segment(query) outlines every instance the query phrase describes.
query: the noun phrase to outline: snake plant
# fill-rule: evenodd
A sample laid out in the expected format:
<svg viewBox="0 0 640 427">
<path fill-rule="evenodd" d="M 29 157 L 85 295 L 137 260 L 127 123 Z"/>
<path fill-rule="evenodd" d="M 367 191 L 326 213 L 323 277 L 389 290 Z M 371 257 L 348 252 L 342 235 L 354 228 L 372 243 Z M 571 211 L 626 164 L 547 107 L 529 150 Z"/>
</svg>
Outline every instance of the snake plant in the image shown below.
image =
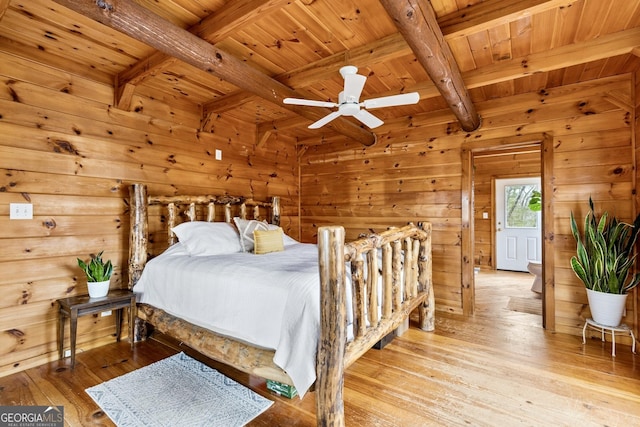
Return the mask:
<svg viewBox="0 0 640 427">
<path fill-rule="evenodd" d="M 96 255 L 91 254 L 91 259 L 88 264 L 84 261 L 78 258 L 77 261 L 80 268 L 85 272 L 88 282 L 100 282 L 109 280 L 113 272 L 113 266 L 110 260 L 103 262 L 102 258 L 103 250 Z"/>
<path fill-rule="evenodd" d="M 640 283 L 640 273 L 634 274 L 632 271 L 635 263 L 636 255 L 634 248 L 640 227 L 640 214 L 635 220 L 633 224 L 623 222 L 614 217 L 609 217 L 608 212 L 604 212 L 599 218 L 595 215 L 594 204 L 590 196 L 589 202 L 590 210 L 585 217 L 583 236 L 580 232 L 572 211 L 570 216 L 572 234 L 577 243 L 577 254 L 571 258 L 571 268 L 588 289 L 601 292 L 617 294 L 625 294 Z"/>
</svg>

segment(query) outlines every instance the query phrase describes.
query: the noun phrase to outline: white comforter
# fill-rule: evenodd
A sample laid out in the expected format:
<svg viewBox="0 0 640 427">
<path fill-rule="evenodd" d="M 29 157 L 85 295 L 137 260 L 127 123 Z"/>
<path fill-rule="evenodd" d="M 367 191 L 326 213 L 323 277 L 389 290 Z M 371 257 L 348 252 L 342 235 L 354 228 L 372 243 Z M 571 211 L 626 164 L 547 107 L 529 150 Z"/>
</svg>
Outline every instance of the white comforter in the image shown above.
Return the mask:
<svg viewBox="0 0 640 427">
<path fill-rule="evenodd" d="M 318 342 L 320 307 L 318 257 L 316 245 L 299 243 L 286 246 L 285 251 L 258 255 L 250 253 L 239 253 L 211 256 L 190 256 L 178 242 L 162 254 L 148 262 L 139 281 L 133 289 L 138 294 L 138 301 L 160 308 L 173 315 L 221 334 L 231 336 L 254 345 L 275 350 L 274 363 L 288 373 L 301 398 L 315 380 L 316 351 Z"/>
</svg>

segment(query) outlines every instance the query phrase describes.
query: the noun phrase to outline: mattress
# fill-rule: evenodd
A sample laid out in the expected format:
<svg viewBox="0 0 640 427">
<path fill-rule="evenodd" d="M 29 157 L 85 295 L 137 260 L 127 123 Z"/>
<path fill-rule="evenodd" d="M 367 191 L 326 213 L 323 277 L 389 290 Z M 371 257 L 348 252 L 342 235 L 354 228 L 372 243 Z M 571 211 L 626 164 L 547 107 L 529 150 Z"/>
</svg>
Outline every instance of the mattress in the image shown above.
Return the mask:
<svg viewBox="0 0 640 427">
<path fill-rule="evenodd" d="M 275 350 L 274 363 L 285 371 L 302 397 L 316 379 L 315 367 L 319 329 L 320 301 L 317 245 L 298 243 L 285 246 L 285 251 L 258 255 L 244 252 L 210 256 L 190 256 L 181 244 L 177 243 L 158 256 L 148 262 L 138 282 L 133 289 L 139 302 L 151 305 L 194 324 L 257 346 Z"/>
</svg>

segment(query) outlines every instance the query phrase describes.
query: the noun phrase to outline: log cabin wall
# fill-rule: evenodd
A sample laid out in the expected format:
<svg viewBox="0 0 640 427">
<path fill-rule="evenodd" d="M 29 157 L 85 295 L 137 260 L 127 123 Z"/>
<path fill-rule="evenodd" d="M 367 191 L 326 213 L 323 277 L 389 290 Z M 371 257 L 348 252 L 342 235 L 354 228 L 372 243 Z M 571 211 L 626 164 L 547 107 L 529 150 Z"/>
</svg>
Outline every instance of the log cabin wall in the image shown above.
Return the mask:
<svg viewBox="0 0 640 427">
<path fill-rule="evenodd" d="M 378 132 L 379 142 L 374 146 L 365 148 L 346 143 L 340 146 L 322 145 L 310 147 L 301 159 L 301 222 L 303 239 L 312 240 L 318 226 L 335 223 L 346 224 L 349 238 L 366 231 L 368 226 L 401 225 L 408 221 L 426 220 L 433 224 L 433 277 L 437 309 L 463 313 L 462 265 L 469 255 L 462 253 L 462 149 L 488 140 L 505 141 L 517 136 L 546 133 L 553 138 L 553 169 L 550 174 L 554 191 L 542 197 L 554 207 L 553 230 L 544 230 L 554 246 L 554 278 L 547 277 L 553 301 L 550 305 L 554 322 L 547 323 L 551 330 L 579 335 L 588 311 L 585 289 L 569 267 L 569 259 L 576 249 L 568 224 L 571 210 L 579 217 L 586 214 L 588 197 L 592 196 L 600 209 L 606 209 L 624 219 L 631 219 L 635 204 L 634 149 L 632 142 L 633 105 L 631 101 L 632 76 L 628 74 L 478 103 L 478 110 L 484 121 L 479 131 L 468 133 L 460 130 L 451 118 L 445 119 L 441 113 L 387 122 Z M 635 326 L 635 305 L 629 304 L 625 321 Z"/>
<path fill-rule="evenodd" d="M 0 272 L 0 376 L 56 359 L 57 299 L 87 292 L 86 281 L 76 262 L 76 257 L 87 259 L 89 254 L 104 250 L 104 256 L 116 264 L 111 288 L 127 288 L 128 224 L 128 185 L 132 182 L 146 182 L 153 193 L 180 194 L 197 193 L 247 195 L 259 199 L 280 195 L 282 203 L 282 225 L 291 236 L 298 237 L 298 182 L 295 144 L 281 135 L 257 146 L 254 126 L 216 117 L 210 125 L 211 133 L 199 132 L 201 111 L 195 104 L 181 101 L 179 95 L 172 99 L 135 94 L 130 112 L 113 108 L 113 83 L 99 72 L 83 69 L 37 50 L 17 49 L 12 44 L 0 43 L 0 170 Z M 78 320 L 78 352 L 113 341 L 114 317 L 86 316 Z M 33 220 L 9 220 L 9 203 L 33 203 Z M 215 149 L 222 149 L 222 161 L 214 160 Z"/>
<path fill-rule="evenodd" d="M 539 147 L 511 150 L 502 150 L 494 152 L 488 152 L 476 155 L 473 159 L 473 175 L 474 179 L 473 196 L 474 224 L 474 265 L 483 268 L 495 268 L 494 230 L 491 226 L 495 219 L 494 214 L 493 188 L 495 179 L 540 176 L 541 170 L 541 161 Z M 481 216 L 484 212 L 488 213 L 488 219 Z"/>
</svg>

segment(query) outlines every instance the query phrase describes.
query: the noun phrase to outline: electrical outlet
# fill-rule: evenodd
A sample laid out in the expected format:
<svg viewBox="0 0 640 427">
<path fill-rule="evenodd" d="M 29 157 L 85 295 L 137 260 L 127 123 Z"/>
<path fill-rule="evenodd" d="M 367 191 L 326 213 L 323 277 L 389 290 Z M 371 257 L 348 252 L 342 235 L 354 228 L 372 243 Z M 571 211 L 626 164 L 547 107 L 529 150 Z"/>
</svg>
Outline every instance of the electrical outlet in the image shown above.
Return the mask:
<svg viewBox="0 0 640 427">
<path fill-rule="evenodd" d="M 10 203 L 10 219 L 33 219 L 33 205 L 30 203 Z"/>
<path fill-rule="evenodd" d="M 104 311 L 100 313 L 101 317 L 104 317 L 109 316 L 113 313 L 112 312 L 111 310 L 106 310 L 108 311 Z"/>
<path fill-rule="evenodd" d="M 220 160 L 222 160 L 222 150 L 218 149 L 216 149 L 215 152 L 215 159 L 219 161 Z"/>
<path fill-rule="evenodd" d="M 64 357 L 67 358 L 65 357 L 70 357 L 71 355 L 71 351 L 70 349 L 66 349 L 64 352 Z"/>
</svg>

